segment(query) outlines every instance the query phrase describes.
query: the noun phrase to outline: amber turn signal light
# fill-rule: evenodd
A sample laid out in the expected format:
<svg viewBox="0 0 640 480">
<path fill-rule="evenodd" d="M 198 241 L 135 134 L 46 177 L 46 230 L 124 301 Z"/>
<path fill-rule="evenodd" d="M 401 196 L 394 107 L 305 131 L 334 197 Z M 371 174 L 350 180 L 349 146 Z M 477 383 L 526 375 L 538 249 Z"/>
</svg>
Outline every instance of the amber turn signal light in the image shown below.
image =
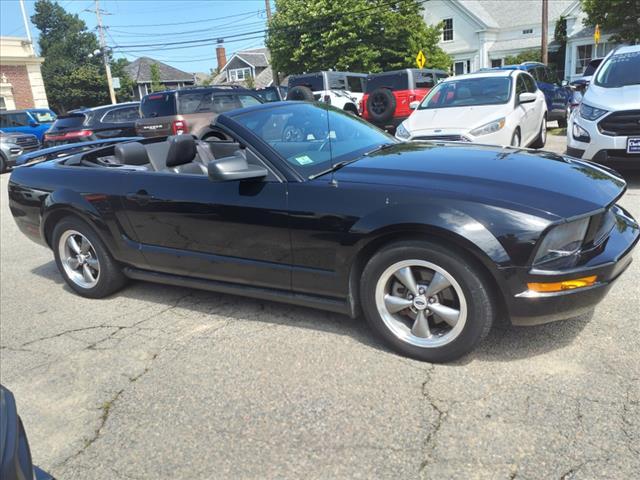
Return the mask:
<svg viewBox="0 0 640 480">
<path fill-rule="evenodd" d="M 528 283 L 527 286 L 529 290 L 543 293 L 564 291 L 591 286 L 595 284 L 598 277 L 594 275 L 592 276 L 584 277 L 560 282 L 544 283 Z"/>
</svg>

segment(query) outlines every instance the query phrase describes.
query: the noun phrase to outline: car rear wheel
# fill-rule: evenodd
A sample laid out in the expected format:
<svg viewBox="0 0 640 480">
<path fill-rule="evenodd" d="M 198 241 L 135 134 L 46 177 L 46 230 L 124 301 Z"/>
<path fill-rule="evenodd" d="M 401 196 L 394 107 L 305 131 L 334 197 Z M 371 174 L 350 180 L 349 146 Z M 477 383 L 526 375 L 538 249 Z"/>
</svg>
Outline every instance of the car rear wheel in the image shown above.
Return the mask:
<svg viewBox="0 0 640 480">
<path fill-rule="evenodd" d="M 369 261 L 363 273 L 361 285 L 362 306 L 369 324 L 389 345 L 402 354 L 430 362 L 443 362 L 453 360 L 471 352 L 491 328 L 496 310 L 486 278 L 473 261 L 461 253 L 431 242 L 401 242 L 389 246 L 380 251 Z"/>
<path fill-rule="evenodd" d="M 295 86 L 288 90 L 287 96 L 287 100 L 298 101 L 307 101 L 312 102 L 316 100 L 311 89 L 307 87 L 303 86 Z"/>
<path fill-rule="evenodd" d="M 67 217 L 60 221 L 53 230 L 52 242 L 56 263 L 61 274 L 69 286 L 80 295 L 91 298 L 100 298 L 110 295 L 124 286 L 126 282 L 126 278 L 103 243 L 91 227 L 81 220 L 74 217 Z"/>
</svg>

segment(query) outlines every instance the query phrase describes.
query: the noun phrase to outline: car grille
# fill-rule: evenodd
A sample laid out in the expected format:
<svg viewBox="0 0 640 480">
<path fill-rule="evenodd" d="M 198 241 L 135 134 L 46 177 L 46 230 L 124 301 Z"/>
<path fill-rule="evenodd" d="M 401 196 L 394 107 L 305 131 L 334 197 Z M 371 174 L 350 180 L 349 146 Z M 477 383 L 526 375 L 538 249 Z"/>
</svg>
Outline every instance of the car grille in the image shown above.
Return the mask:
<svg viewBox="0 0 640 480">
<path fill-rule="evenodd" d="M 467 138 L 461 135 L 434 135 L 432 136 L 421 136 L 413 137 L 413 140 L 439 141 L 452 141 L 456 142 L 457 141 L 468 142 Z"/>
<path fill-rule="evenodd" d="M 31 136 L 22 136 L 16 137 L 15 142 L 18 145 L 24 148 L 29 148 L 38 146 L 39 144 L 37 137 L 33 136 L 29 135 Z"/>
<path fill-rule="evenodd" d="M 629 110 L 625 111 L 615 112 L 606 117 L 598 123 L 599 130 L 602 134 L 612 136 L 621 136 L 640 135 L 640 110 Z"/>
</svg>

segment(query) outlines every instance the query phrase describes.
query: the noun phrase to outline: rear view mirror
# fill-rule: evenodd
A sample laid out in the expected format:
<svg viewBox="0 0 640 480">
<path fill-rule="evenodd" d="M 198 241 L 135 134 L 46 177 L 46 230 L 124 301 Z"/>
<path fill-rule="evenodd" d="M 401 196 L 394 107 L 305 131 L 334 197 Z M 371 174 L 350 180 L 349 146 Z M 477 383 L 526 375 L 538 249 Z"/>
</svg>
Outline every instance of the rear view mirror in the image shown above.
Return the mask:
<svg viewBox="0 0 640 480">
<path fill-rule="evenodd" d="M 250 165 L 244 157 L 237 155 L 209 162 L 208 167 L 208 176 L 211 181 L 231 181 L 255 179 L 263 178 L 267 176 L 268 172 L 265 168 L 255 165 Z"/>
<path fill-rule="evenodd" d="M 420 102 L 418 101 L 414 101 L 409 104 L 409 108 L 412 110 L 416 110 L 420 104 Z"/>
<path fill-rule="evenodd" d="M 519 103 L 527 103 L 534 102 L 537 98 L 535 93 L 528 92 L 524 92 L 519 95 L 518 99 Z"/>
</svg>

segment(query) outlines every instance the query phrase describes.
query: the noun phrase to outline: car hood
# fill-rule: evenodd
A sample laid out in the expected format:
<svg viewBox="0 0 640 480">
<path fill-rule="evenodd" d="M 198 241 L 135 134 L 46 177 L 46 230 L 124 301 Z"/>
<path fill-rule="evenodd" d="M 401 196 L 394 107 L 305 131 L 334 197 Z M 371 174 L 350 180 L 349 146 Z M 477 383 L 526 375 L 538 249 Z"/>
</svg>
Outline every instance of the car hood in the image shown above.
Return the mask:
<svg viewBox="0 0 640 480">
<path fill-rule="evenodd" d="M 412 135 L 418 134 L 422 132 L 432 132 L 436 129 L 453 129 L 461 131 L 470 130 L 505 116 L 504 109 L 505 105 L 487 105 L 483 106 L 455 107 L 433 109 L 415 110 L 408 119 L 405 125 Z"/>
<path fill-rule="evenodd" d="M 629 85 L 621 87 L 611 88 L 606 88 L 598 86 L 592 81 L 583 97 L 583 101 L 591 106 L 609 111 L 631 110 L 640 109 L 640 85 Z"/>
<path fill-rule="evenodd" d="M 509 208 L 537 215 L 550 220 L 555 220 L 593 212 L 612 203 L 625 191 L 626 182 L 612 170 L 583 161 L 546 152 L 499 147 L 456 144 L 435 144 L 427 142 L 415 142 L 398 144 L 360 159 L 337 171 L 334 178 L 339 181 L 364 183 L 421 189 L 440 198 L 462 199 Z"/>
</svg>

